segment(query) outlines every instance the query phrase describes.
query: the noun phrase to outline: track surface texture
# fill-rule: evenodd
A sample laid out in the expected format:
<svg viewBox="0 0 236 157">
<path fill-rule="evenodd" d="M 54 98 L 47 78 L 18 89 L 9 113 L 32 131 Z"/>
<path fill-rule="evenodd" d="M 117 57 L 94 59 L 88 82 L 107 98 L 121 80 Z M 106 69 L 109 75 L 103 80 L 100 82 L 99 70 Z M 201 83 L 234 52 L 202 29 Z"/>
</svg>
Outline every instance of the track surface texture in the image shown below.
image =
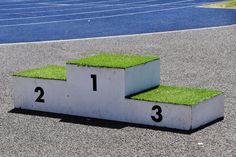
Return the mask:
<svg viewBox="0 0 236 157">
<path fill-rule="evenodd" d="M 0 157 L 21 156 L 113 156 L 200 156 L 231 157 L 236 154 L 236 99 L 235 95 L 236 91 L 236 51 L 236 25 L 222 28 L 178 32 L 137 36 L 87 40 L 25 44 L 0 45 L 0 62 L 1 66 L 0 73 Z M 12 112 L 13 107 L 12 88 L 12 79 L 11 75 L 13 72 L 46 65 L 49 64 L 64 64 L 65 60 L 82 57 L 101 52 L 119 52 L 131 54 L 148 55 L 159 55 L 161 58 L 161 83 L 170 85 L 196 87 L 209 88 L 223 90 L 225 93 L 225 118 L 224 120 L 191 134 L 186 134 L 166 131 L 127 124 L 95 120 L 93 120 L 42 113 L 21 112 L 21 113 Z"/>
<path fill-rule="evenodd" d="M 55 40 L 76 39 L 96 37 L 109 36 L 136 34 L 159 32 L 188 29 L 222 26 L 236 24 L 236 9 L 224 9 L 202 8 L 198 6 L 207 3 L 219 1 L 220 0 L 17 0 L 5 0 L 0 2 L 0 43 L 10 43 L 23 42 L 44 41 Z"/>
</svg>

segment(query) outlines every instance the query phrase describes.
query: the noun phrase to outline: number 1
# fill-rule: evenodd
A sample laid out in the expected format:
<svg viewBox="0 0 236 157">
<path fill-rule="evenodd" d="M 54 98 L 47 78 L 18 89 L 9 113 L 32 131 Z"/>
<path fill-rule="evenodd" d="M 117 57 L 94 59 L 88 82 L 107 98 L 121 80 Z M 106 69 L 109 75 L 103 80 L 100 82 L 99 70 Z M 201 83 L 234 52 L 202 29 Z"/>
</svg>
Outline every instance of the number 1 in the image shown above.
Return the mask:
<svg viewBox="0 0 236 157">
<path fill-rule="evenodd" d="M 93 79 L 93 91 L 97 91 L 97 76 L 95 74 L 91 74 L 91 78 Z"/>
</svg>

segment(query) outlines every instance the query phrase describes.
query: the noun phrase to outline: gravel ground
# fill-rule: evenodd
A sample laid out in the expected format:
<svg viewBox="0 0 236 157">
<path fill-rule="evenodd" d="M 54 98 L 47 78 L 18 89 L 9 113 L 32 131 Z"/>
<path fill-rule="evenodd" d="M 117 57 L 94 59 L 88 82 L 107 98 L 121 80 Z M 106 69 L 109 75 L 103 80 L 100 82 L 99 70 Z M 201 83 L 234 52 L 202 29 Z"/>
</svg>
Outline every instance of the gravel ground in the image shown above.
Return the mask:
<svg viewBox="0 0 236 157">
<path fill-rule="evenodd" d="M 101 39 L 70 41 L 28 44 L 0 45 L 0 62 L 1 66 L 0 73 L 0 156 L 66 156 L 218 156 L 223 156 L 230 157 L 236 154 L 236 86 L 236 25 L 227 27 L 202 30 L 196 30 L 157 34 Z M 49 64 L 64 64 L 64 60 L 83 57 L 92 54 L 102 52 L 119 52 L 132 54 L 149 55 L 159 55 L 161 58 L 161 83 L 180 86 L 200 87 L 218 89 L 225 91 L 225 119 L 208 127 L 191 134 L 185 134 L 123 124 L 101 121 L 92 121 L 80 119 L 66 120 L 61 120 L 62 117 L 57 115 L 43 114 L 36 115 L 32 114 L 20 114 L 9 112 L 13 109 L 12 86 L 12 79 L 11 74 L 16 71 L 37 67 Z"/>
</svg>

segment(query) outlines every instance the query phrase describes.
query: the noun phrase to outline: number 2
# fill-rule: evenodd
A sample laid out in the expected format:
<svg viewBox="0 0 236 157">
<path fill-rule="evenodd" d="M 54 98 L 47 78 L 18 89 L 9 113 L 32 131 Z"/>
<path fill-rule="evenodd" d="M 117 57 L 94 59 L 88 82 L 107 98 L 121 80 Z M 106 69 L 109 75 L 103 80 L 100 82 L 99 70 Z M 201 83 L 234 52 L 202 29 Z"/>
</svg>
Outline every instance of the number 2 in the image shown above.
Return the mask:
<svg viewBox="0 0 236 157">
<path fill-rule="evenodd" d="M 152 110 L 157 112 L 155 112 L 155 115 L 151 116 L 152 120 L 156 122 L 161 122 L 163 118 L 161 114 L 162 110 L 160 106 L 156 105 L 152 107 Z"/>
<path fill-rule="evenodd" d="M 41 98 L 44 96 L 44 92 L 43 88 L 39 87 L 36 87 L 35 90 L 36 93 L 40 92 L 39 96 L 38 97 L 35 101 L 36 102 L 44 103 L 45 101 L 45 100 Z"/>
</svg>

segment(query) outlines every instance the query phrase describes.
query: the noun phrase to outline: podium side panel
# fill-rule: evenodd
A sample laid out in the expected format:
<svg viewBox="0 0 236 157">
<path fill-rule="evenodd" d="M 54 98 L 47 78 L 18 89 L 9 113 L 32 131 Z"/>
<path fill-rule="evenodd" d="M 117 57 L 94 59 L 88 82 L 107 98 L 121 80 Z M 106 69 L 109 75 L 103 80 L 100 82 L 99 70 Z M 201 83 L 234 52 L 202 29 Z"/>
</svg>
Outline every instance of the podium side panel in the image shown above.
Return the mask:
<svg viewBox="0 0 236 157">
<path fill-rule="evenodd" d="M 140 92 L 144 90 L 149 89 L 156 86 L 160 85 L 160 60 L 154 60 L 156 61 L 149 62 L 145 64 L 140 65 L 133 67 L 125 69 L 125 95 L 127 96 L 135 93 Z"/>
<path fill-rule="evenodd" d="M 68 100 L 66 86 L 66 82 L 64 81 L 55 80 L 39 79 L 32 78 L 14 77 L 14 96 L 15 108 L 28 109 L 33 110 L 50 112 L 59 113 L 69 113 L 67 105 Z"/>
<path fill-rule="evenodd" d="M 224 116 L 224 95 L 223 94 L 216 96 L 211 99 L 204 101 L 201 103 L 192 107 L 192 128 L 194 129 L 211 122 L 219 118 L 225 117 Z"/>
<path fill-rule="evenodd" d="M 186 130 L 190 130 L 191 128 L 191 107 L 189 106 L 181 105 L 177 105 L 160 103 L 141 101 L 127 99 L 126 102 L 127 107 L 126 111 L 126 121 L 133 123 L 148 125 L 162 127 L 177 129 Z"/>
<path fill-rule="evenodd" d="M 124 69 L 103 68 L 91 67 L 86 67 L 71 65 L 67 65 L 68 73 L 68 87 L 70 99 L 70 105 L 73 109 L 73 114 L 88 117 L 98 118 L 105 119 L 116 119 L 121 116 L 122 112 L 122 107 L 124 99 L 125 94 L 124 93 Z"/>
</svg>

